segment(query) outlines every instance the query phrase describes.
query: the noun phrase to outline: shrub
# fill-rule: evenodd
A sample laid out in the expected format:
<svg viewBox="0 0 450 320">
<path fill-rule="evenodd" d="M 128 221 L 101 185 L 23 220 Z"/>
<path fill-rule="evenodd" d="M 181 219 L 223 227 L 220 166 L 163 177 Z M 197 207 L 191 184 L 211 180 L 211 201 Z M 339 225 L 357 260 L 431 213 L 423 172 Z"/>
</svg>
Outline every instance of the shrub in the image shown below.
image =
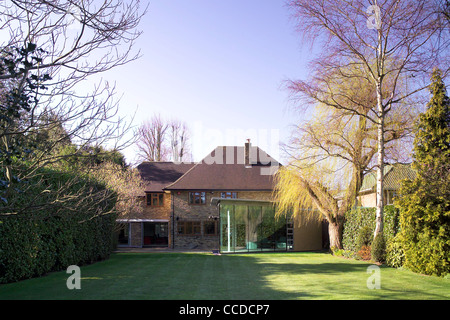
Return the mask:
<svg viewBox="0 0 450 320">
<path fill-rule="evenodd" d="M 358 257 L 357 253 L 354 252 L 349 250 L 345 250 L 343 251 L 343 255 L 345 258 L 354 259 L 358 259 Z"/>
<path fill-rule="evenodd" d="M 405 254 L 404 266 L 414 272 L 430 275 L 444 276 L 450 272 L 450 254 L 448 248 L 441 238 L 437 237 L 433 237 L 426 233 L 424 234 L 419 234 L 416 241 L 403 242 L 403 246 Z"/>
<path fill-rule="evenodd" d="M 357 254 L 358 257 L 363 260 L 370 260 L 371 258 L 371 247 L 369 246 L 365 246 L 365 245 L 361 247 Z"/>
<path fill-rule="evenodd" d="M 386 264 L 391 267 L 398 268 L 403 266 L 404 260 L 404 254 L 401 242 L 398 238 L 398 234 L 397 236 L 387 241 L 386 248 Z"/>
<path fill-rule="evenodd" d="M 359 231 L 357 241 L 357 245 L 358 249 L 360 249 L 365 246 L 367 247 L 371 245 L 373 236 L 371 228 L 367 226 L 363 226 Z"/>
<path fill-rule="evenodd" d="M 374 239 L 372 244 L 371 251 L 371 256 L 373 261 L 378 262 L 384 262 L 386 257 L 386 245 L 383 233 L 378 233 Z"/>
<path fill-rule="evenodd" d="M 440 70 L 434 69 L 431 77 L 432 83 L 430 87 L 431 98 L 424 113 L 420 115 L 414 130 L 415 134 L 412 167 L 416 173 L 415 179 L 404 181 L 400 192 L 402 196 L 396 203 L 400 209 L 400 223 L 401 227 L 400 238 L 405 255 L 404 266 L 412 271 L 429 275 L 445 276 L 450 273 L 450 182 L 450 101 Z"/>
<path fill-rule="evenodd" d="M 111 210 L 114 205 L 114 196 L 104 201 L 97 201 L 93 206 L 89 202 L 104 198 L 96 198 L 92 190 L 106 190 L 104 186 L 92 180 L 58 173 L 50 170 L 44 170 L 42 181 L 47 181 L 45 186 L 35 183 L 30 191 L 17 195 L 17 203 L 29 204 L 32 199 L 36 205 L 25 213 L 4 215 L 0 215 L 0 283 L 6 283 L 43 275 L 49 272 L 63 270 L 70 265 L 74 264 L 79 266 L 108 258 L 112 248 L 112 235 L 115 222 L 115 215 Z M 71 189 L 67 191 L 74 201 L 50 211 L 44 205 L 45 210 L 41 209 L 41 202 L 56 201 L 51 198 L 52 192 L 42 192 L 42 190 L 50 190 L 71 181 Z M 42 193 L 41 199 L 35 196 Z"/>
</svg>

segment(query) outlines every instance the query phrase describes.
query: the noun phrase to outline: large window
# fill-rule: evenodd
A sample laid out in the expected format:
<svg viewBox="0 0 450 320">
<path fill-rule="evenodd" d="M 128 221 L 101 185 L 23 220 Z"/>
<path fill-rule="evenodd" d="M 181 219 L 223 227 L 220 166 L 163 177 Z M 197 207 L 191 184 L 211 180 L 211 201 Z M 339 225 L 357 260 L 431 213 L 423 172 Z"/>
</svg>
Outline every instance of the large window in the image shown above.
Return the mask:
<svg viewBox="0 0 450 320">
<path fill-rule="evenodd" d="M 201 233 L 201 225 L 200 221 L 191 221 L 185 220 L 187 221 L 179 221 L 177 222 L 178 230 L 178 234 L 181 235 L 200 235 Z"/>
<path fill-rule="evenodd" d="M 192 204 L 206 204 L 206 192 L 190 192 L 189 195 L 189 203 Z"/>
<path fill-rule="evenodd" d="M 147 206 L 152 206 L 154 207 L 159 206 L 163 206 L 164 198 L 164 194 L 162 193 L 147 193 L 146 196 L 146 200 Z"/>
</svg>

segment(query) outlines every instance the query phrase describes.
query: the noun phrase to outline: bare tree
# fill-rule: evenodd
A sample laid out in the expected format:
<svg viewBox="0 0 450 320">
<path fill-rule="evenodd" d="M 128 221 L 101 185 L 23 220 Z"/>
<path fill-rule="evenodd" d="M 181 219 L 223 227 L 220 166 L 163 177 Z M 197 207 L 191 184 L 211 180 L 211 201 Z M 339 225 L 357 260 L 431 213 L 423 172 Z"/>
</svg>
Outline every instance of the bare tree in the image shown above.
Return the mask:
<svg viewBox="0 0 450 320">
<path fill-rule="evenodd" d="M 136 168 L 124 168 L 117 164 L 110 162 L 105 162 L 98 165 L 98 170 L 93 171 L 93 176 L 97 178 L 100 181 L 104 183 L 112 190 L 113 190 L 117 198 L 116 199 L 115 209 L 120 219 L 128 219 L 131 215 L 141 214 L 143 210 L 140 200 L 143 190 L 143 182 L 141 176 Z"/>
<path fill-rule="evenodd" d="M 297 81 L 298 94 L 304 94 L 329 106 L 353 112 L 362 115 L 377 126 L 377 206 L 375 235 L 383 231 L 383 211 L 384 203 L 383 196 L 386 130 L 385 121 L 388 114 L 397 104 L 407 108 L 419 104 L 420 94 L 429 84 L 429 74 L 434 66 L 439 65 L 445 69 L 443 74 L 448 74 L 450 63 L 447 49 L 449 42 L 447 24 L 439 10 L 441 1 L 425 0 L 400 0 L 368 1 L 326 0 L 322 1 L 290 0 L 289 4 L 297 21 L 298 30 L 311 39 L 320 41 L 322 48 L 321 56 L 312 62 L 311 66 L 315 83 L 321 82 L 322 74 L 340 74 L 342 79 L 357 79 L 361 83 L 372 87 L 371 96 L 377 97 L 375 102 L 365 114 L 345 104 L 336 104 L 336 96 L 352 102 L 351 106 L 357 105 L 366 106 L 362 101 L 352 101 L 353 97 L 341 93 L 329 95 L 324 99 L 320 94 L 305 81 Z"/>
<path fill-rule="evenodd" d="M 175 162 L 180 162 L 192 160 L 190 158 L 189 140 L 190 138 L 189 134 L 189 130 L 186 123 L 182 122 L 178 120 L 172 120 L 169 125 L 170 142 L 172 149 L 172 160 Z"/>
<path fill-rule="evenodd" d="M 167 146 L 166 139 L 167 141 L 167 132 L 170 126 L 162 119 L 160 115 L 154 115 L 151 119 L 146 121 L 139 127 L 138 132 L 137 146 L 138 148 L 138 156 L 144 161 L 168 161 L 170 154 L 170 150 Z"/>
<path fill-rule="evenodd" d="M 82 86 L 88 78 L 92 80 L 107 71 L 133 61 L 139 57 L 139 53 L 133 50 L 135 41 L 141 33 L 137 28 L 145 10 L 141 11 L 140 1 L 105 0 L 101 1 L 85 0 L 80 1 L 64 0 L 13 0 L 0 2 L 2 16 L 0 32 L 0 55 L 27 46 L 33 46 L 37 48 L 28 58 L 28 62 L 12 72 L 2 72 L 0 76 L 2 83 L 11 82 L 16 83 L 18 92 L 22 90 L 25 78 L 47 75 L 46 90 L 40 90 L 37 103 L 31 109 L 27 120 L 16 134 L 25 135 L 45 122 L 48 128 L 63 124 L 69 139 L 80 146 L 109 144 L 112 149 L 121 150 L 133 141 L 124 140 L 125 135 L 130 129 L 130 123 L 118 116 L 119 101 L 115 97 L 116 89 L 114 85 L 100 79 L 88 89 Z M 47 150 L 43 153 L 37 150 L 31 167 L 36 169 L 59 160 L 59 156 Z M 44 117 L 53 113 L 55 121 Z"/>
<path fill-rule="evenodd" d="M 176 119 L 168 120 L 164 119 L 159 115 L 154 115 L 151 119 L 144 122 L 137 131 L 137 139 L 138 157 L 143 161 L 169 161 L 180 162 L 189 160 L 189 129 L 185 123 Z"/>
<path fill-rule="evenodd" d="M 32 193 L 33 185 L 23 183 L 17 188 L 14 184 L 26 180 L 44 185 L 43 194 L 35 196 L 37 200 L 45 194 L 53 200 L 44 205 L 54 208 L 78 197 L 81 202 L 95 206 L 94 196 L 90 197 L 88 191 L 71 196 L 69 183 L 56 190 L 47 186 L 43 167 L 50 167 L 64 158 L 72 158 L 88 146 L 103 145 L 119 151 L 130 143 L 123 138 L 131 125 L 118 116 L 119 101 L 115 97 L 115 85 L 97 78 L 113 68 L 120 67 L 138 58 L 140 53 L 134 50 L 135 41 L 141 33 L 136 29 L 145 11 L 141 11 L 140 1 L 105 0 L 101 1 L 87 0 L 76 1 L 68 0 L 11 0 L 0 2 L 1 17 L 0 24 L 0 42 L 1 124 L 0 128 L 1 148 L 1 165 L 3 204 L 2 213 L 27 213 L 38 201 L 24 205 L 16 198 L 18 189 L 23 193 Z M 29 148 L 37 135 L 58 130 L 61 134 L 53 136 L 55 140 L 42 147 Z M 54 152 L 65 140 L 78 147 L 68 149 L 69 153 Z M 17 161 L 28 155 L 26 163 Z M 87 88 L 86 83 L 92 84 Z"/>
</svg>

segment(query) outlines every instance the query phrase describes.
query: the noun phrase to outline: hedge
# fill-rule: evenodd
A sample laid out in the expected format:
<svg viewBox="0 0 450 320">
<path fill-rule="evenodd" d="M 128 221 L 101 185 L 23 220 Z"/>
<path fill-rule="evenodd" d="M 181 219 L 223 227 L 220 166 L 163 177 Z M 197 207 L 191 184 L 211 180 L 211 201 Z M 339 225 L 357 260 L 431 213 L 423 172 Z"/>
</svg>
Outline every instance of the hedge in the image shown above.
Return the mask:
<svg viewBox="0 0 450 320">
<path fill-rule="evenodd" d="M 114 197 L 109 197 L 104 201 L 99 201 L 97 205 L 89 205 L 88 201 L 95 200 L 95 191 L 108 191 L 105 186 L 85 177 L 81 178 L 70 174 L 47 170 L 38 181 L 45 181 L 46 190 L 59 187 L 65 183 L 70 183 L 70 187 L 65 192 L 74 192 L 73 200 L 69 201 L 62 207 L 51 207 L 45 206 L 46 210 L 33 209 L 21 214 L 0 215 L 0 283 L 12 282 L 43 275 L 49 272 L 64 270 L 70 265 L 83 265 L 108 258 L 113 248 L 113 231 L 116 217 L 112 210 L 114 206 Z M 32 180 L 33 188 L 14 199 L 18 204 L 25 203 L 43 190 L 44 185 Z M 45 192 L 39 201 L 51 201 L 53 192 Z M 41 208 L 38 204 L 35 208 Z"/>
<path fill-rule="evenodd" d="M 344 224 L 343 237 L 343 246 L 345 250 L 356 252 L 360 249 L 360 245 L 358 241 L 361 237 L 361 230 L 369 229 L 371 234 L 373 235 L 375 230 L 375 226 L 376 208 L 361 207 L 346 213 L 346 219 Z M 384 206 L 384 225 L 383 232 L 385 243 L 389 242 L 398 232 L 398 215 L 399 217 L 398 209 L 391 205 Z"/>
</svg>

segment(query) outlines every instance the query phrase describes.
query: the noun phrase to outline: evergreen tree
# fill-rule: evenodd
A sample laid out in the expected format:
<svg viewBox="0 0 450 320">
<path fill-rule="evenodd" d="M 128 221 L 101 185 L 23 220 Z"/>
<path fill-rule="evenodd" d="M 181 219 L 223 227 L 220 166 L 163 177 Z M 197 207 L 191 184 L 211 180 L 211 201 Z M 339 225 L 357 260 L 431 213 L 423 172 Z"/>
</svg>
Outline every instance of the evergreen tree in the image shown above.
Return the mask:
<svg viewBox="0 0 450 320">
<path fill-rule="evenodd" d="M 401 230 L 399 236 L 405 255 L 405 267 L 417 272 L 442 276 L 450 272 L 450 151 L 450 100 L 448 96 L 439 70 L 435 69 L 432 75 L 431 98 L 426 111 L 420 115 L 415 132 L 413 167 L 417 174 L 415 181 L 405 181 L 401 192 L 402 196 L 398 203 L 400 207 L 400 222 Z"/>
</svg>

